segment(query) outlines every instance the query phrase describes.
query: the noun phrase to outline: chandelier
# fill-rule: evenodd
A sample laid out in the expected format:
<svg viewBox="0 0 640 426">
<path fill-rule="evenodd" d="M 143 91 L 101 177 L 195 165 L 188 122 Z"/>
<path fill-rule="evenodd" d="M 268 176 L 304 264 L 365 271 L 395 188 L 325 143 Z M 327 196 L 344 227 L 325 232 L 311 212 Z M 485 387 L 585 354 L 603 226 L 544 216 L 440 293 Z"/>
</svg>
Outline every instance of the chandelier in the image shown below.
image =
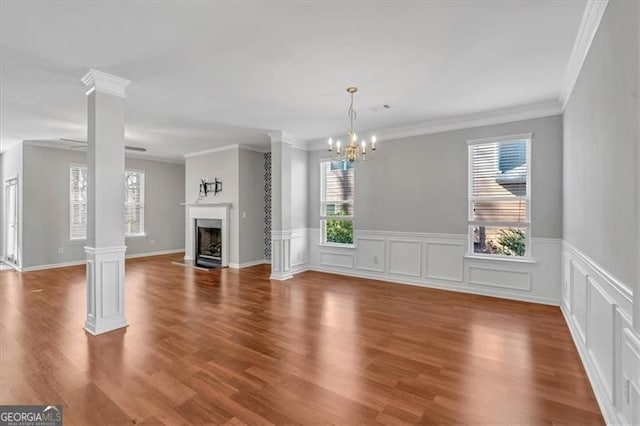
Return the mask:
<svg viewBox="0 0 640 426">
<path fill-rule="evenodd" d="M 332 161 L 351 162 L 349 163 L 364 161 L 370 159 L 376 149 L 376 138 L 374 134 L 370 141 L 370 153 L 366 152 L 368 151 L 367 142 L 363 139 L 358 145 L 358 138 L 354 128 L 354 121 L 358 117 L 353 105 L 353 98 L 358 89 L 355 87 L 348 87 L 347 91 L 350 95 L 350 105 L 348 110 L 348 114 L 350 125 L 350 129 L 348 135 L 348 143 L 343 146 L 341 141 L 337 140 L 334 145 L 333 138 L 329 138 L 328 142 L 329 146 L 328 151 L 331 153 Z"/>
</svg>

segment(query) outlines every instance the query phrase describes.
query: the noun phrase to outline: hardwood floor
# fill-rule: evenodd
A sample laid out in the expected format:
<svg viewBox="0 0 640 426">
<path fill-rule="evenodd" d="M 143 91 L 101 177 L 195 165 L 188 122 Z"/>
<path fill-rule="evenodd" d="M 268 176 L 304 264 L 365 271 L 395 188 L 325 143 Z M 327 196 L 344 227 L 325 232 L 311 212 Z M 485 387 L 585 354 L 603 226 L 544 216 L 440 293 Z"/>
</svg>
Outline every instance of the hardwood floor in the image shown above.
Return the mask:
<svg viewBox="0 0 640 426">
<path fill-rule="evenodd" d="M 82 329 L 85 315 L 85 266 L 25 273 L 1 271 L 1 355 L 0 399 L 3 404 L 63 404 L 64 425 L 115 424 L 307 424 L 311 423 L 360 424 L 604 424 L 598 406 L 559 308 L 314 272 L 303 273 L 286 282 L 270 282 L 268 265 L 239 270 L 199 271 L 172 264 L 175 255 L 126 261 L 126 311 L 130 327 L 93 338 Z"/>
</svg>

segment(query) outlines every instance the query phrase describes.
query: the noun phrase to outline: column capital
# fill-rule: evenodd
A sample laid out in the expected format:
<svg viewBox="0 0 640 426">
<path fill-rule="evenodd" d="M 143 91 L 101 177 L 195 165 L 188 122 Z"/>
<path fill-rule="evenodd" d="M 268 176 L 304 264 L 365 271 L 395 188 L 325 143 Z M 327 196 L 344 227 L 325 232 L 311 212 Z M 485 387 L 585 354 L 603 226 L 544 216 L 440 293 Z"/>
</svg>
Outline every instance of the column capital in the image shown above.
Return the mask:
<svg viewBox="0 0 640 426">
<path fill-rule="evenodd" d="M 129 80 L 93 69 L 90 69 L 81 80 L 89 89 L 85 94 L 88 95 L 95 91 L 109 94 L 121 97 L 126 97 L 125 90 L 131 83 Z"/>
<path fill-rule="evenodd" d="M 294 138 L 293 134 L 290 133 L 285 131 L 276 131 L 272 132 L 269 132 L 268 135 L 270 139 L 271 143 L 279 143 L 277 142 L 285 143 L 291 145 L 294 143 Z"/>
</svg>

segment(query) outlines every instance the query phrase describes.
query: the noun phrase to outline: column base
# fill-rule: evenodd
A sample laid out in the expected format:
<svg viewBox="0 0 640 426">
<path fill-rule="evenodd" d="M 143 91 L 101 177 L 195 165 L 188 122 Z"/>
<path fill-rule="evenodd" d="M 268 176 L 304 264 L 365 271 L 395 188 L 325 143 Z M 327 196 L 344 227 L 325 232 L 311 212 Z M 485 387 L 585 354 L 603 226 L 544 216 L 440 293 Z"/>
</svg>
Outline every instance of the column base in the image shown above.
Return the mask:
<svg viewBox="0 0 640 426">
<path fill-rule="evenodd" d="M 284 274 L 280 274 L 272 272 L 269 278 L 271 280 L 275 280 L 284 281 L 293 278 L 293 274 L 289 273 Z"/>
<path fill-rule="evenodd" d="M 271 272 L 270 279 L 283 281 L 294 277 L 291 271 L 290 255 L 291 231 L 272 231 L 272 247 Z"/>
<path fill-rule="evenodd" d="M 89 334 L 98 335 L 129 326 L 125 317 L 124 293 L 125 289 L 124 285 L 125 257 L 126 246 L 101 248 L 85 247 L 85 251 L 87 255 L 86 273 L 87 281 L 87 315 L 84 328 Z"/>
</svg>

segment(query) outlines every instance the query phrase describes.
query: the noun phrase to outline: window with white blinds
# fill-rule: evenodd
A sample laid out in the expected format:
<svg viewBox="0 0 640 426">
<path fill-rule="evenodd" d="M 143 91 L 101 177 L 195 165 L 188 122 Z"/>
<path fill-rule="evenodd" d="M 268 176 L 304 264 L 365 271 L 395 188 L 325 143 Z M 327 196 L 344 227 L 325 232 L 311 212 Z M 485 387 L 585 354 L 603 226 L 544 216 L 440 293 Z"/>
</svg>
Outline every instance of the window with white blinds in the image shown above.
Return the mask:
<svg viewBox="0 0 640 426">
<path fill-rule="evenodd" d="M 470 253 L 477 255 L 518 256 L 529 256 L 530 220 L 530 149 L 531 135 L 520 135 L 497 139 L 469 141 L 469 227 Z"/>
<path fill-rule="evenodd" d="M 144 235 L 144 172 L 140 171 L 125 171 L 125 216 L 124 220 L 125 226 L 125 236 L 135 236 Z"/>
<path fill-rule="evenodd" d="M 6 181 L 4 191 L 5 202 L 4 211 L 5 223 L 4 221 L 5 243 L 5 254 L 6 260 L 14 264 L 18 264 L 18 181 L 17 177 Z"/>
<path fill-rule="evenodd" d="M 144 235 L 144 171 L 133 171 L 127 170 L 125 174 L 124 232 L 126 237 L 137 236 Z M 70 240 L 86 240 L 87 230 L 87 167 L 82 165 L 71 165 L 70 170 Z"/>
<path fill-rule="evenodd" d="M 354 195 L 355 191 L 355 171 L 353 163 L 323 160 L 320 164 L 321 174 L 321 210 L 320 214 L 323 243 L 334 244 L 353 244 Z"/>
<path fill-rule="evenodd" d="M 70 168 L 70 240 L 82 240 L 86 239 L 87 225 L 87 166 L 73 165 Z"/>
</svg>

